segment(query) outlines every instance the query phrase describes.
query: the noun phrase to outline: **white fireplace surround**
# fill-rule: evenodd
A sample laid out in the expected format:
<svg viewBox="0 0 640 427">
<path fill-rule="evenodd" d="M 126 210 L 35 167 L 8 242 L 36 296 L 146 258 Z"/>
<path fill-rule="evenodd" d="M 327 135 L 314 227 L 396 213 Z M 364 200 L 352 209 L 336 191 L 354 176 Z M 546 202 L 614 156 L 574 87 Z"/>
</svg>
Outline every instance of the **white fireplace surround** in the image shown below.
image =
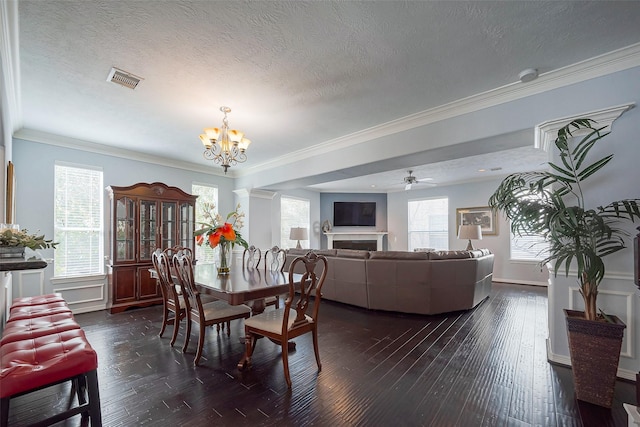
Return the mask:
<svg viewBox="0 0 640 427">
<path fill-rule="evenodd" d="M 384 236 L 388 234 L 388 232 L 366 232 L 351 231 L 347 232 L 330 232 L 324 233 L 327 238 L 328 249 L 333 249 L 333 245 L 334 241 L 349 240 L 376 240 L 377 244 L 377 249 L 375 250 L 382 251 L 383 249 L 383 240 Z"/>
</svg>

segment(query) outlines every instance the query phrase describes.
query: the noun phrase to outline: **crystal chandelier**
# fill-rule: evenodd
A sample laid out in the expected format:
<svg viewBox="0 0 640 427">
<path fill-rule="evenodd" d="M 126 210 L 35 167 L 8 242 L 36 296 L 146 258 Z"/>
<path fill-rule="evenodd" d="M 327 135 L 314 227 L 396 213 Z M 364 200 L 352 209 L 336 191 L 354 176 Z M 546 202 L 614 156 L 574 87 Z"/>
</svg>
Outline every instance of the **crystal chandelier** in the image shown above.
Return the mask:
<svg viewBox="0 0 640 427">
<path fill-rule="evenodd" d="M 203 155 L 205 159 L 212 160 L 216 163 L 220 164 L 224 169 L 225 175 L 230 166 L 246 161 L 247 157 L 245 153 L 247 148 L 252 141 L 244 137 L 244 132 L 237 130 L 229 129 L 228 124 L 227 113 L 231 112 L 230 107 L 223 106 L 219 108 L 224 114 L 223 123 L 221 128 L 208 128 L 204 129 L 205 133 L 200 135 L 200 139 L 205 148 Z"/>
</svg>

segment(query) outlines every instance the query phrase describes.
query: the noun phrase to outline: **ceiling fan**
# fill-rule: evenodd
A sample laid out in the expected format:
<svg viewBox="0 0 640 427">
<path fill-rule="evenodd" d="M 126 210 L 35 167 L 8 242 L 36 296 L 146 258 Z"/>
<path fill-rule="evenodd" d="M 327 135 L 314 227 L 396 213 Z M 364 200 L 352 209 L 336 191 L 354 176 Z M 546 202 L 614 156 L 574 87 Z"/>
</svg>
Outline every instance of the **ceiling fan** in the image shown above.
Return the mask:
<svg viewBox="0 0 640 427">
<path fill-rule="evenodd" d="M 432 178 L 423 178 L 419 179 L 413 175 L 412 176 L 413 171 L 411 170 L 407 170 L 408 176 L 404 177 L 405 189 L 405 191 L 410 190 L 414 184 L 420 183 L 428 181 L 432 181 Z M 433 186 L 437 185 L 434 183 L 430 183 L 427 185 Z"/>
</svg>

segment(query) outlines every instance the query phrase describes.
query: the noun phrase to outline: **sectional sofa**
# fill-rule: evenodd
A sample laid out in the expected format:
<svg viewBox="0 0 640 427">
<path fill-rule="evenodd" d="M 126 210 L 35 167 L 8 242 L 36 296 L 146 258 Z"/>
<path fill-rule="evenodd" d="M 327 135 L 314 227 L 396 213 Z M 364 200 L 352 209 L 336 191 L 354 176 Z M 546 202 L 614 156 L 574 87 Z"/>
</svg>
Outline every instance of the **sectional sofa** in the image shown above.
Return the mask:
<svg viewBox="0 0 640 427">
<path fill-rule="evenodd" d="M 440 313 L 471 309 L 488 297 L 491 289 L 494 255 L 485 249 L 465 251 L 404 252 L 398 251 L 371 251 L 339 249 L 313 251 L 328 258 L 328 271 L 322 291 L 323 298 L 370 309 L 431 315 Z M 303 249 L 288 249 L 285 267 L 286 271 L 293 259 L 310 251 Z"/>
</svg>

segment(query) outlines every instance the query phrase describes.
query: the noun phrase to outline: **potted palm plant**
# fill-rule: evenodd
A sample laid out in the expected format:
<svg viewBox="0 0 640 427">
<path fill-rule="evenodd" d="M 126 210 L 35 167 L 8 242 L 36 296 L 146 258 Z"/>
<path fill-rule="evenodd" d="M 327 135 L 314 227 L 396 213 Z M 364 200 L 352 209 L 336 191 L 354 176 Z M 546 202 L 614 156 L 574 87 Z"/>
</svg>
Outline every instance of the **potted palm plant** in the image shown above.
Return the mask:
<svg viewBox="0 0 640 427">
<path fill-rule="evenodd" d="M 568 277 L 571 265 L 577 267 L 577 282 L 584 301 L 585 311 L 565 310 L 574 383 L 578 399 L 607 407 L 611 406 L 625 324 L 616 316 L 608 315 L 597 309 L 598 288 L 605 275 L 604 257 L 624 249 L 628 233 L 619 227 L 620 222 L 640 220 L 640 199 L 627 199 L 612 202 L 605 206 L 586 207 L 583 184 L 612 160 L 614 154 L 592 161 L 587 157 L 594 145 L 608 134 L 590 118 L 576 119 L 560 129 L 555 142 L 561 164 L 549 163 L 549 171 L 515 173 L 504 179 L 489 200 L 489 206 L 503 212 L 510 221 L 514 235 L 542 235 L 548 244 L 548 251 L 541 263 L 550 265 L 555 276 L 562 268 Z"/>
</svg>

